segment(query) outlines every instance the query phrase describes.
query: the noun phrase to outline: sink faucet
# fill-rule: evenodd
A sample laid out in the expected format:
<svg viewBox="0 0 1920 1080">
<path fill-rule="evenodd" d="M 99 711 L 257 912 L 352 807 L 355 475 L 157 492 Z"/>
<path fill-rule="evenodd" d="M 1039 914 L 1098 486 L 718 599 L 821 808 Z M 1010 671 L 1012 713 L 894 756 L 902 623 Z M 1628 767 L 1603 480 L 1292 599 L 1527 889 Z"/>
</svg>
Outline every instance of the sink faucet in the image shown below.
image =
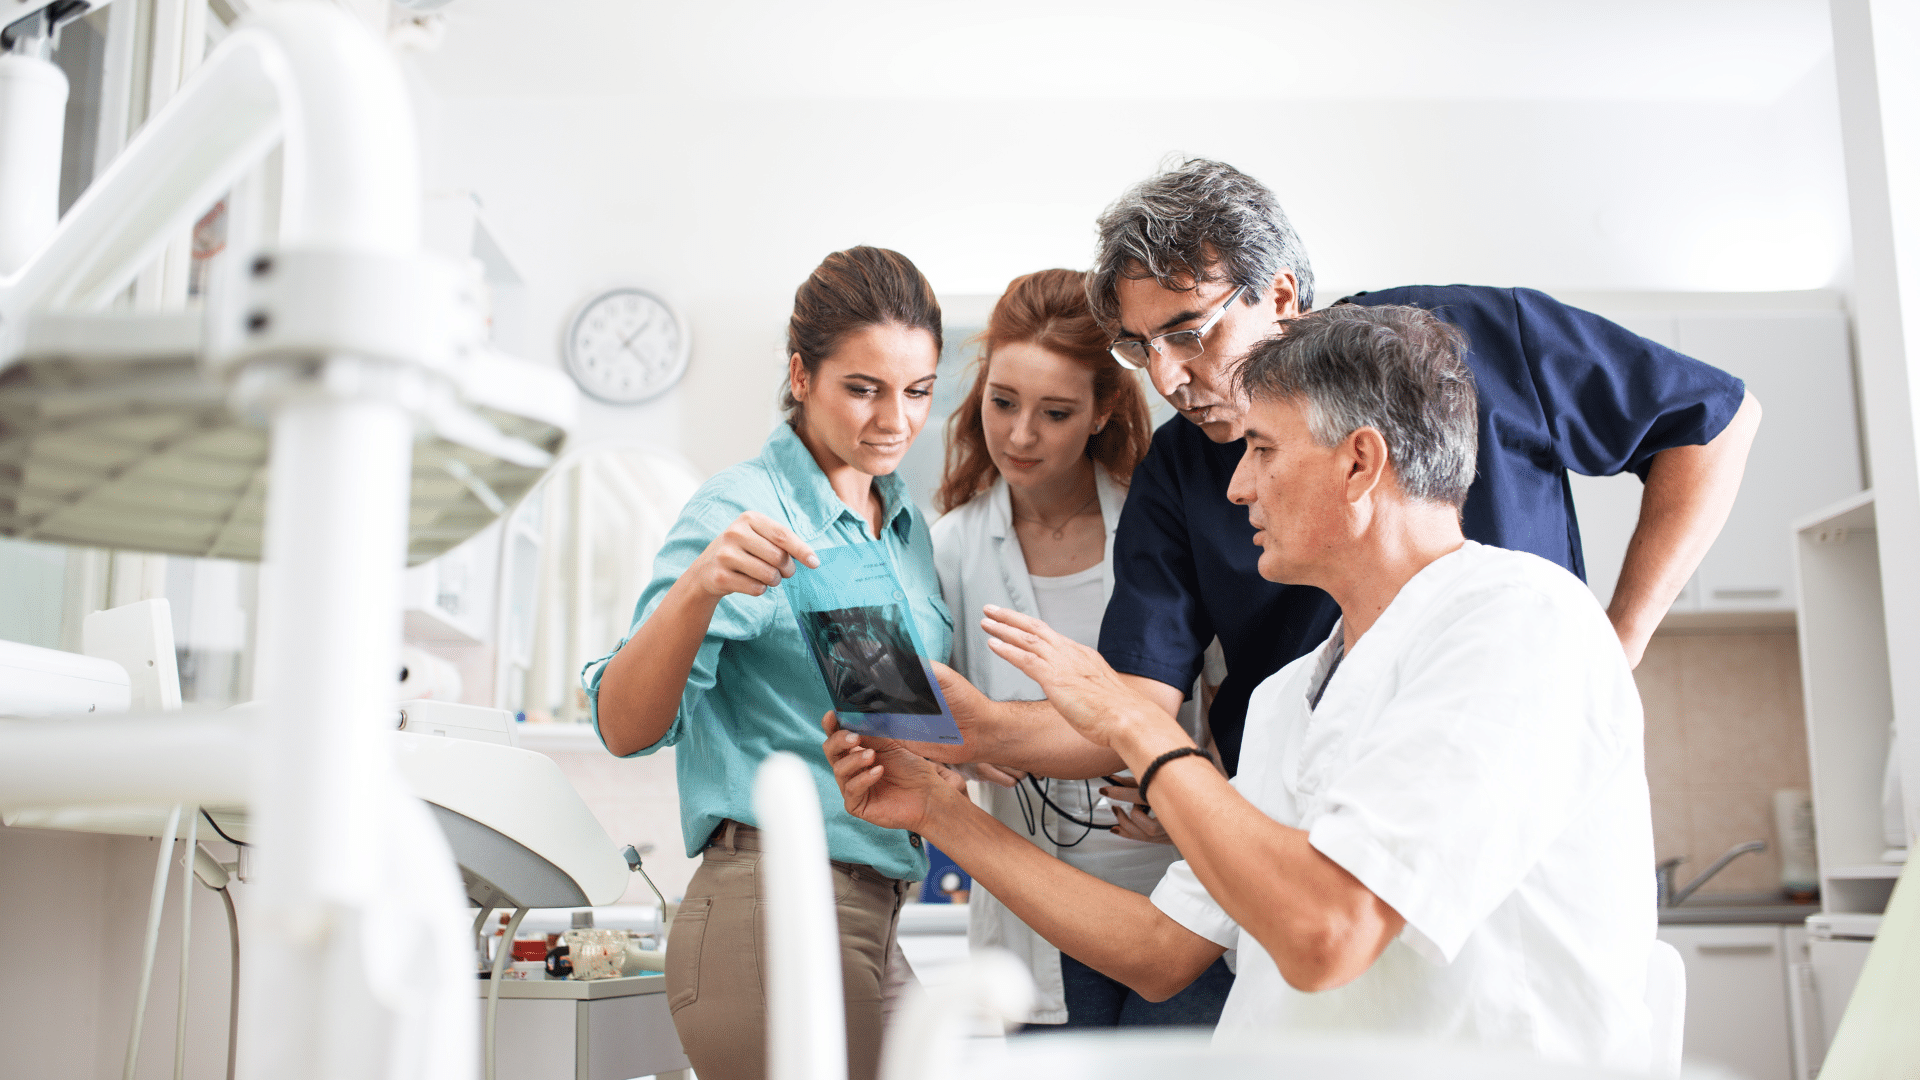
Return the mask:
<svg viewBox="0 0 1920 1080">
<path fill-rule="evenodd" d="M 1686 859 L 1678 857 L 1662 861 L 1656 868 L 1659 907 L 1675 907 L 1681 904 L 1732 861 L 1743 854 L 1766 851 L 1768 844 L 1763 840 L 1754 840 L 1735 845 L 1720 856 L 1701 873 L 1679 889 L 1674 888 L 1674 870 Z"/>
</svg>

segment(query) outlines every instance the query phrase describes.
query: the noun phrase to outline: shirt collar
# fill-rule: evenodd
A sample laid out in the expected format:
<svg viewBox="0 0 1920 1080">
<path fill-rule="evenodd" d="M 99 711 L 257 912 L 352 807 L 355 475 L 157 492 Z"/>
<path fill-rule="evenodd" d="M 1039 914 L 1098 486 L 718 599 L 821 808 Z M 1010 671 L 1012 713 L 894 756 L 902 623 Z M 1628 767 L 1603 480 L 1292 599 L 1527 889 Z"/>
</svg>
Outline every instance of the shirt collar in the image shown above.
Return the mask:
<svg viewBox="0 0 1920 1080">
<path fill-rule="evenodd" d="M 1096 464 L 1095 471 L 1096 492 L 1106 534 L 1109 540 L 1116 531 L 1125 498 L 1127 493 L 1102 465 Z M 988 521 L 989 539 L 1004 540 L 1012 533 L 1012 515 L 1009 488 L 1003 477 L 997 476 L 986 494 L 989 508 Z"/>
<path fill-rule="evenodd" d="M 868 529 L 865 520 L 840 500 L 819 466 L 790 423 L 782 421 L 767 438 L 760 456 L 795 528 L 803 540 L 812 541 L 845 515 L 864 536 Z M 891 528 L 902 541 L 910 539 L 912 504 L 903 481 L 896 473 L 873 478 L 874 489 L 881 500 L 883 528 Z"/>
</svg>

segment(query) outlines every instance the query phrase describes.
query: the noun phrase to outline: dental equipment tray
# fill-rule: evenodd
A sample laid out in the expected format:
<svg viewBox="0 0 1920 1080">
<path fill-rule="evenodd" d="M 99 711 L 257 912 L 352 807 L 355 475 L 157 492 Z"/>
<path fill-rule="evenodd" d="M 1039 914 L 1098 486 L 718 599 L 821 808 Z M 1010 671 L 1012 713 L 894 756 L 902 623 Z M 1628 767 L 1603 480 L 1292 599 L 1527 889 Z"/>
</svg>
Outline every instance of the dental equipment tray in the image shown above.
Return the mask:
<svg viewBox="0 0 1920 1080">
<path fill-rule="evenodd" d="M 665 994 L 665 974 L 643 974 L 619 978 L 594 980 L 554 979 L 538 980 L 502 979 L 499 985 L 499 998 L 504 999 L 540 999 L 595 1000 L 650 994 Z M 486 996 L 489 980 L 479 979 L 475 981 L 480 998 Z"/>
</svg>

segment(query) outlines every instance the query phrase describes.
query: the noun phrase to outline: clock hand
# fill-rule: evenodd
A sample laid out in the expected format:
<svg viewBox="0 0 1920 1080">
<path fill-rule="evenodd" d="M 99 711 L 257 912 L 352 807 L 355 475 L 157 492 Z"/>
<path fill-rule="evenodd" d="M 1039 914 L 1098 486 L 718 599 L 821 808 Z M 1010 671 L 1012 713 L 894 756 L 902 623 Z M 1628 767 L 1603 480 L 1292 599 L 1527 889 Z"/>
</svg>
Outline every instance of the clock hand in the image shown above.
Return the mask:
<svg viewBox="0 0 1920 1080">
<path fill-rule="evenodd" d="M 619 343 L 621 347 L 627 348 L 632 341 L 645 332 L 651 327 L 653 320 L 650 315 L 634 332 L 623 339 Z"/>
</svg>

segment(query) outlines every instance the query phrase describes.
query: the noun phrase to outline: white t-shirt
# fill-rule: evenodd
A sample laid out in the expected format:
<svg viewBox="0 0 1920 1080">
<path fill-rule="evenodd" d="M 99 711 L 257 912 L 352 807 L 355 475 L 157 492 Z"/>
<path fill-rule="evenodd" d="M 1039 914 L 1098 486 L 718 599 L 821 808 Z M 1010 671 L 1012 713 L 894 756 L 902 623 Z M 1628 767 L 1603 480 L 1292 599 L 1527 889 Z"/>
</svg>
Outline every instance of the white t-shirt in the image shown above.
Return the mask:
<svg viewBox="0 0 1920 1080">
<path fill-rule="evenodd" d="M 1345 986 L 1311 995 L 1289 988 L 1265 950 L 1210 897 L 1185 861 L 1175 864 L 1152 895 L 1157 907 L 1198 935 L 1240 951 L 1237 977 L 1219 1029 L 1399 1035 L 1519 1045 L 1558 1059 L 1636 1070 L 1648 1067 L 1647 960 L 1655 932 L 1652 844 L 1639 697 L 1617 638 L 1589 591 L 1567 571 L 1534 556 L 1468 543 L 1416 574 L 1341 663 L 1315 708 L 1308 703 L 1334 656 L 1333 641 L 1265 680 L 1251 695 L 1236 788 L 1273 820 L 1308 831 L 1311 845 L 1347 870 L 1407 920 L 1404 930 L 1366 973 Z"/>
<path fill-rule="evenodd" d="M 1062 635 L 1080 643 L 1096 647 L 1106 604 L 1108 570 L 1103 560 L 1077 573 L 1060 576 L 1029 575 L 1039 618 Z"/>
<path fill-rule="evenodd" d="M 1062 821 L 1028 792 L 1029 804 L 1036 813 L 1047 812 L 1054 835 L 1065 843 L 1055 846 L 1059 859 L 1102 880 L 1148 895 L 1178 855 L 1171 845 L 1149 845 L 1104 831 L 1116 823 L 1110 807 L 1097 791 L 1106 781 L 1098 779 L 1091 781 L 1044 781 L 1047 798 L 1068 816 L 1100 826 L 1092 831 L 1068 821 Z M 1054 577 L 1029 575 L 1039 617 L 1063 636 L 1096 648 L 1108 593 L 1106 565 L 1098 564 L 1076 574 Z"/>
</svg>

